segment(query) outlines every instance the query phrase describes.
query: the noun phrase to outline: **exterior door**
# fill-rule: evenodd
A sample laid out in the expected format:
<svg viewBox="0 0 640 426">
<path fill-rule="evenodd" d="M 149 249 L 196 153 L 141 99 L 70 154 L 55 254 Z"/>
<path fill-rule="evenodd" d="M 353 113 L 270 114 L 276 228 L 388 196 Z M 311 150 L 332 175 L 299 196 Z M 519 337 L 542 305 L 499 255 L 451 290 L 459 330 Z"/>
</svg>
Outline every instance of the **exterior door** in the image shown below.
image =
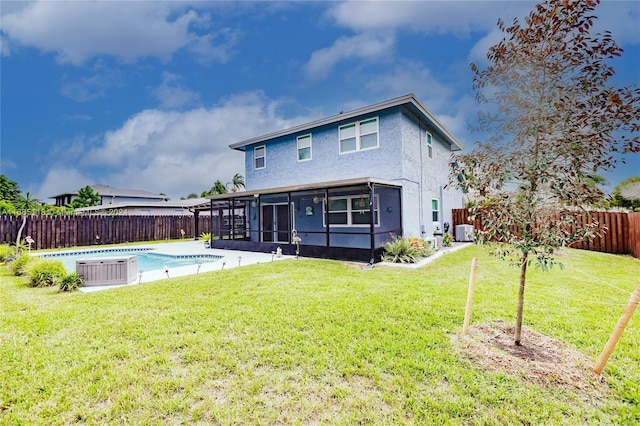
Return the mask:
<svg viewBox="0 0 640 426">
<path fill-rule="evenodd" d="M 263 204 L 261 207 L 262 231 L 261 233 L 263 242 L 287 243 L 289 240 L 290 224 L 289 207 L 287 204 Z"/>
</svg>

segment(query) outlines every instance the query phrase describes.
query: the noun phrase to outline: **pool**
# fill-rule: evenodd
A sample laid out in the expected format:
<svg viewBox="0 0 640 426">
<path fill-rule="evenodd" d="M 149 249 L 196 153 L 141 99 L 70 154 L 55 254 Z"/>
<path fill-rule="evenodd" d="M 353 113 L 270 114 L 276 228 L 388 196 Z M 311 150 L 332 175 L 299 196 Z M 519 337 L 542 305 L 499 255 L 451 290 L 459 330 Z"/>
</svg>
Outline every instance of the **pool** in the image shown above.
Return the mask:
<svg viewBox="0 0 640 426">
<path fill-rule="evenodd" d="M 186 266 L 197 265 L 201 263 L 209 263 L 218 261 L 222 256 L 206 254 L 197 254 L 173 255 L 156 253 L 150 248 L 142 248 L 136 249 L 128 248 L 118 249 L 115 248 L 111 249 L 104 249 L 53 253 L 41 255 L 41 257 L 49 259 L 61 260 L 68 272 L 76 272 L 76 260 L 98 259 L 103 258 L 124 257 L 133 255 L 137 256 L 137 269 L 146 272 L 158 270 L 163 271 L 166 267 L 170 269 Z"/>
</svg>

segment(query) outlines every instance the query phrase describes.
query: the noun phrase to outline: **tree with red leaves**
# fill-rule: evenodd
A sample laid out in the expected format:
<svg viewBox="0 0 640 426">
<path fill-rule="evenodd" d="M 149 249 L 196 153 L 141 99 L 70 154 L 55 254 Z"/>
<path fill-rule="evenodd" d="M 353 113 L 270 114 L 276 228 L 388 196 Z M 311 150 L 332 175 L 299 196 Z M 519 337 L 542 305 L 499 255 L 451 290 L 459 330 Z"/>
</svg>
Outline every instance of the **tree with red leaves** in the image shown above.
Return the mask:
<svg viewBox="0 0 640 426">
<path fill-rule="evenodd" d="M 609 82 L 615 71 L 610 62 L 623 53 L 609 32 L 591 34 L 599 0 L 564 1 L 548 0 L 536 6 L 522 22 L 517 18 L 508 26 L 499 19 L 498 26 L 504 35 L 502 40 L 490 48 L 487 57 L 489 65 L 483 70 L 473 63 L 475 97 L 485 108 L 478 114 L 478 129 L 487 138 L 469 153 L 455 156 L 451 174 L 453 184 L 472 193 L 474 201 L 470 214 L 481 217 L 483 227 L 476 232 L 477 241 L 491 244 L 493 253 L 502 258 L 508 257 L 521 269 L 514 343 L 520 345 L 527 267 L 533 262 L 545 271 L 555 264 L 554 251 L 575 241 L 593 238 L 597 223 L 577 222 L 578 211 L 603 199 L 602 192 L 591 184 L 588 177 L 616 166 L 617 154 L 640 152 L 640 90 L 637 86 L 616 88 Z"/>
</svg>

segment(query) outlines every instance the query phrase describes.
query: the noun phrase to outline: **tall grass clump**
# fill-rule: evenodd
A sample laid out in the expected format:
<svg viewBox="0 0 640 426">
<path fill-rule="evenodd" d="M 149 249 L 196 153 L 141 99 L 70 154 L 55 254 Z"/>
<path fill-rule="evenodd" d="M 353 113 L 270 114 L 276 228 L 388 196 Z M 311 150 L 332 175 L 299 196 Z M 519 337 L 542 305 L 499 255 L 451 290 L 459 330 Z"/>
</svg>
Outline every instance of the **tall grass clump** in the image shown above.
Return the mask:
<svg viewBox="0 0 640 426">
<path fill-rule="evenodd" d="M 67 272 L 62 262 L 58 260 L 35 259 L 30 262 L 28 269 L 28 274 L 31 286 L 36 287 L 47 287 L 60 285 L 63 279 L 67 276 Z"/>
<path fill-rule="evenodd" d="M 421 239 L 415 237 L 411 237 L 404 239 L 398 236 L 393 236 L 391 241 L 388 242 L 383 245 L 384 252 L 382 256 L 383 261 L 394 263 L 418 263 L 420 260 L 433 254 L 433 249 L 429 243 Z"/>
<path fill-rule="evenodd" d="M 9 269 L 13 275 L 17 276 L 21 276 L 25 274 L 27 270 L 29 264 L 33 261 L 32 257 L 25 253 L 23 253 L 14 258 L 8 265 Z"/>
<path fill-rule="evenodd" d="M 4 262 L 11 258 L 15 257 L 15 248 L 11 246 L 8 244 L 3 244 L 1 245 L 0 246 L 0 262 Z"/>
<path fill-rule="evenodd" d="M 75 291 L 79 289 L 79 288 L 83 286 L 83 278 L 76 272 L 72 272 L 63 278 L 60 283 L 60 291 Z"/>
</svg>

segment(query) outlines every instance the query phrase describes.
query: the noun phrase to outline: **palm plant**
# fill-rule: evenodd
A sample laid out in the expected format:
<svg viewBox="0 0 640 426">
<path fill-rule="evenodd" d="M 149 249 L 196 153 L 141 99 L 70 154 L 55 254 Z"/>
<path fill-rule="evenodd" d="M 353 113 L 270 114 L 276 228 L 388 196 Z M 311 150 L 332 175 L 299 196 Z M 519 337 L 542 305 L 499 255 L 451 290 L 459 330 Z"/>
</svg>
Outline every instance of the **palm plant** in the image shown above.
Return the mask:
<svg viewBox="0 0 640 426">
<path fill-rule="evenodd" d="M 227 186 L 231 185 L 231 188 L 232 192 L 236 192 L 241 188 L 245 188 L 245 182 L 244 177 L 240 173 L 236 173 L 233 177 L 231 182 L 227 183 Z"/>
</svg>

